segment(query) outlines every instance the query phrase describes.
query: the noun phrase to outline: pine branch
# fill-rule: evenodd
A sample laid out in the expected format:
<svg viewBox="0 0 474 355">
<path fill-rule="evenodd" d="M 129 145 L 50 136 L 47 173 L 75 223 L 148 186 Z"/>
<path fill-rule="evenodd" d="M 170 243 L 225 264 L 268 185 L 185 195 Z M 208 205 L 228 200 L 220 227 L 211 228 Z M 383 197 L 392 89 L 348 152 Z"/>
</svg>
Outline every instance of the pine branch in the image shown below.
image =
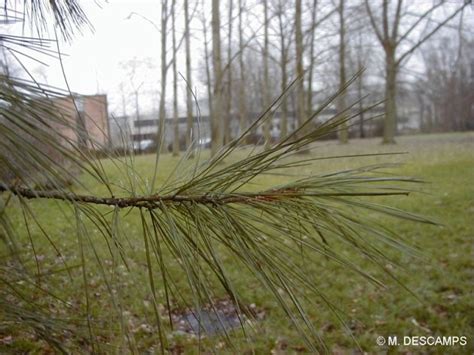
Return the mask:
<svg viewBox="0 0 474 355">
<path fill-rule="evenodd" d="M 250 204 L 260 202 L 276 203 L 282 200 L 289 199 L 294 199 L 306 197 L 317 197 L 382 196 L 402 195 L 408 196 L 410 192 L 374 192 L 370 191 L 354 192 L 307 192 L 303 189 L 293 189 L 289 188 L 279 189 L 258 193 L 205 194 L 189 195 L 159 195 L 132 197 L 101 197 L 89 195 L 83 195 L 57 190 L 37 190 L 23 187 L 7 186 L 0 183 L 0 192 L 10 192 L 15 195 L 28 199 L 50 199 L 91 204 L 111 206 L 121 208 L 126 208 L 131 207 L 152 209 L 159 208 L 161 203 L 170 204 L 179 204 L 188 202 L 192 203 L 201 204 L 221 205 L 233 203 L 234 204 Z"/>
</svg>

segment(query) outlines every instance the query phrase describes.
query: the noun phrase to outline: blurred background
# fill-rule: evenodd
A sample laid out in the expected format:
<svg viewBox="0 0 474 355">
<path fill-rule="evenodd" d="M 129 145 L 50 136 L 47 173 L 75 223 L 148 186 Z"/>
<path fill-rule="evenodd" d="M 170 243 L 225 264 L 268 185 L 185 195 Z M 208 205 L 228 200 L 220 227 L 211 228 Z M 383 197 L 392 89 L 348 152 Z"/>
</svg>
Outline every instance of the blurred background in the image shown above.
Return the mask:
<svg viewBox="0 0 474 355">
<path fill-rule="evenodd" d="M 46 53 L 36 54 L 33 59 L 19 46 L 2 47 L 2 70 L 16 76 L 26 76 L 25 67 L 40 82 L 56 88 L 68 89 L 65 80 L 83 108 L 82 102 L 89 102 L 83 114 L 99 124 L 103 132 L 94 132 L 95 123 L 85 123 L 92 138 L 115 149 L 133 148 L 138 151 L 155 149 L 160 120 L 165 121 L 164 147 L 177 154 L 193 142 L 204 147 L 220 146 L 239 136 L 283 91 L 286 95 L 272 111 L 267 124 L 253 131 L 246 142 L 260 144 L 277 141 L 295 129 L 357 73 L 357 79 L 313 121 L 316 125 L 352 106 L 346 113 L 353 117 L 340 133 L 327 136 L 345 142 L 350 138 L 383 137 L 384 143 L 393 143 L 395 135 L 474 130 L 473 98 L 474 92 L 473 5 L 462 1 L 414 1 L 282 0 L 248 0 L 208 1 L 189 0 L 181 2 L 125 1 L 84 3 L 84 11 L 93 25 L 84 28 L 74 41 L 58 38 L 62 54 L 60 61 Z M 8 34 L 34 34 L 31 24 L 18 22 L 3 26 Z M 285 91 L 296 78 L 301 78 L 291 89 Z"/>
</svg>

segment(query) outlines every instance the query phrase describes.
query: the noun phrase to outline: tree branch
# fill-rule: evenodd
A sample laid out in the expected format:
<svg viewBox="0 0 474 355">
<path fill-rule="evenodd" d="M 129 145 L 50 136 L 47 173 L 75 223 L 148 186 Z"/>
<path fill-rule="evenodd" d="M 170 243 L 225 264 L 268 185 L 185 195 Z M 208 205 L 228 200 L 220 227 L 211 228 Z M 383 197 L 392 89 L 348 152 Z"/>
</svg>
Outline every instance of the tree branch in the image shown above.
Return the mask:
<svg viewBox="0 0 474 355">
<path fill-rule="evenodd" d="M 400 21 L 402 4 L 403 0 L 399 0 L 397 4 L 397 7 L 394 22 L 392 30 L 392 34 L 391 36 L 392 42 L 396 43 L 396 39 L 398 34 L 398 29 Z"/>
<path fill-rule="evenodd" d="M 419 18 L 400 38 L 400 39 L 397 40 L 397 45 L 401 43 L 404 39 L 408 37 L 410 34 L 418 25 L 424 19 L 432 12 L 437 8 L 443 4 L 443 2 L 441 2 L 435 5 L 429 10 L 421 16 Z"/>
<path fill-rule="evenodd" d="M 457 10 L 450 16 L 440 23 L 429 33 L 424 37 L 417 42 L 412 48 L 408 50 L 396 61 L 396 65 L 399 66 L 404 59 L 412 53 L 427 40 L 434 35 L 437 31 L 458 14 L 464 10 L 464 9 L 469 3 L 467 0 L 462 7 L 461 7 Z"/>
<path fill-rule="evenodd" d="M 382 36 L 380 31 L 375 22 L 375 20 L 369 5 L 368 0 L 365 0 L 365 4 L 366 8 L 369 18 L 371 24 L 377 37 L 381 44 L 385 43 L 384 42 L 384 40 Z"/>
<path fill-rule="evenodd" d="M 391 37 L 389 37 L 388 12 L 388 0 L 383 0 L 382 17 L 383 23 L 383 27 L 384 39 L 387 40 Z"/>
<path fill-rule="evenodd" d="M 69 192 L 56 190 L 37 190 L 21 187 L 2 185 L 0 187 L 0 192 L 9 192 L 17 196 L 29 199 L 49 199 L 91 204 L 113 206 L 121 208 L 127 208 L 129 207 L 153 209 L 158 207 L 160 203 L 173 204 L 179 204 L 185 202 L 190 202 L 200 204 L 222 205 L 231 203 L 248 204 L 266 202 L 277 202 L 282 200 L 309 197 L 352 196 L 376 196 L 399 195 L 407 195 L 410 193 L 405 191 L 399 192 L 375 192 L 371 191 L 363 192 L 310 192 L 303 189 L 285 188 L 266 191 L 259 193 L 217 194 L 175 195 L 177 194 L 144 196 L 132 197 L 102 197 L 87 195 L 81 195 Z"/>
</svg>

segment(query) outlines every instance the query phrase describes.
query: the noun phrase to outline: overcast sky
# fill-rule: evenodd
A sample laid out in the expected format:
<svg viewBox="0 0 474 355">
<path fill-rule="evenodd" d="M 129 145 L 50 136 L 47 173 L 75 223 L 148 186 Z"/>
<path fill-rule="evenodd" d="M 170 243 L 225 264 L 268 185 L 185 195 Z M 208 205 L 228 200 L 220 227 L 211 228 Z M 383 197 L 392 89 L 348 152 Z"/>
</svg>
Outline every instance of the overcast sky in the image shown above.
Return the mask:
<svg viewBox="0 0 474 355">
<path fill-rule="evenodd" d="M 142 14 L 158 25 L 160 20 L 159 3 L 155 0 L 148 0 L 130 1 L 120 0 L 118 1 L 103 2 L 101 8 L 93 1 L 84 1 L 84 9 L 94 27 L 94 32 L 84 28 L 84 34 L 76 37 L 71 44 L 62 44 L 62 50 L 66 55 L 63 62 L 68 80 L 72 90 L 83 94 L 108 93 L 110 110 L 117 113 L 121 113 L 121 94 L 119 88 L 123 81 L 126 86 L 131 84 L 121 64 L 136 58 L 151 58 L 158 69 L 160 54 L 160 34 L 152 24 L 136 16 L 127 19 L 132 12 Z M 147 82 L 140 88 L 145 92 L 142 97 L 147 94 L 153 81 L 158 83 L 160 78 L 157 71 L 141 70 L 135 79 L 135 85 L 139 85 L 143 81 Z M 57 64 L 48 70 L 48 78 L 50 84 L 62 84 L 64 80 Z"/>
<path fill-rule="evenodd" d="M 119 86 L 123 83 L 126 94 L 131 91 L 133 85 L 138 86 L 143 82 L 140 91 L 140 103 L 145 111 L 150 111 L 157 107 L 157 101 L 160 76 L 159 72 L 160 60 L 160 33 L 151 23 L 138 16 L 128 16 L 134 12 L 145 17 L 159 26 L 160 22 L 160 2 L 155 0 L 116 0 L 108 2 L 101 1 L 99 6 L 95 1 L 87 0 L 80 2 L 94 29 L 83 28 L 82 34 L 77 34 L 70 44 L 60 40 L 60 47 L 62 54 L 62 62 L 71 91 L 86 94 L 107 93 L 109 97 L 109 110 L 117 114 L 122 114 L 122 94 Z M 66 89 L 64 77 L 59 60 L 41 56 L 41 60 L 45 65 L 34 62 L 25 57 L 19 56 L 24 64 L 35 76 L 37 80 L 59 88 Z M 141 60 L 147 58 L 155 69 L 141 65 L 132 83 L 123 64 L 135 59 Z M 23 31 L 22 24 L 7 27 L 8 32 L 17 34 Z M 180 7 L 176 15 L 177 26 L 182 27 L 184 14 Z M 198 43 L 194 42 L 192 49 L 196 54 L 194 57 L 197 61 L 201 56 Z M 178 71 L 185 73 L 184 57 L 178 63 Z M 133 101 L 127 96 L 125 101 Z M 192 67 L 198 66 L 196 61 Z M 128 106 L 130 112 L 133 105 Z M 55 45 L 50 49 L 56 49 Z M 171 76 L 171 70 L 167 75 Z"/>
</svg>

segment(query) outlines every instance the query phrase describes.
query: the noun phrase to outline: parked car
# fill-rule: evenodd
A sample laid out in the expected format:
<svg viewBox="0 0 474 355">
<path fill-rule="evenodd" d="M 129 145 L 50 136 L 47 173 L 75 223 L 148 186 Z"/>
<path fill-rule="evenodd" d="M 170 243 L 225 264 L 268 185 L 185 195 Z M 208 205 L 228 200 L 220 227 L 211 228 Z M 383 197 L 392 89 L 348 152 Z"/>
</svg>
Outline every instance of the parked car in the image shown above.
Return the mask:
<svg viewBox="0 0 474 355">
<path fill-rule="evenodd" d="M 154 143 L 154 141 L 150 139 L 145 139 L 147 140 L 135 141 L 133 144 L 134 151 L 139 151 L 137 150 L 144 151 L 152 147 Z"/>
</svg>

